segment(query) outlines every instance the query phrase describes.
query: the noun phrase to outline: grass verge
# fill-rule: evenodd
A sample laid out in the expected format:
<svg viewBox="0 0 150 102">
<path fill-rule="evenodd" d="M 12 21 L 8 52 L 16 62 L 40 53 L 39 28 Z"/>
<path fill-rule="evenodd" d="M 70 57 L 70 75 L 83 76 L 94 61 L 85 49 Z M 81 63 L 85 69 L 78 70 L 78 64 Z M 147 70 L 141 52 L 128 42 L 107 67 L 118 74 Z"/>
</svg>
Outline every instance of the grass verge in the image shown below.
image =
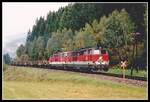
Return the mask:
<svg viewBox="0 0 150 102">
<path fill-rule="evenodd" d="M 139 70 L 138 74 L 135 69 L 134 71 L 133 69 L 133 76 L 146 77 L 147 79 L 147 71 L 143 70 Z M 108 74 L 109 73 L 122 74 L 123 72 L 122 73 L 123 70 L 121 68 L 117 67 L 113 68 L 111 68 L 108 70 Z M 131 75 L 131 70 L 130 69 L 126 69 L 125 72 L 126 75 Z"/>
</svg>

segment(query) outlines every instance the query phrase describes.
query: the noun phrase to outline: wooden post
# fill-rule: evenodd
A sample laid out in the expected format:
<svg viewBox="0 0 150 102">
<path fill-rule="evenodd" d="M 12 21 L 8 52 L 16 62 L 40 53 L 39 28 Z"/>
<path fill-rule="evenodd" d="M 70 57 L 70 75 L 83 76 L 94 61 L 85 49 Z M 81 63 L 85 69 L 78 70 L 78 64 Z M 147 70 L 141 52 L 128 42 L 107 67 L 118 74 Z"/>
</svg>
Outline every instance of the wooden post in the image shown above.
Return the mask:
<svg viewBox="0 0 150 102">
<path fill-rule="evenodd" d="M 123 65 L 123 79 L 125 79 L 125 67 Z"/>
</svg>

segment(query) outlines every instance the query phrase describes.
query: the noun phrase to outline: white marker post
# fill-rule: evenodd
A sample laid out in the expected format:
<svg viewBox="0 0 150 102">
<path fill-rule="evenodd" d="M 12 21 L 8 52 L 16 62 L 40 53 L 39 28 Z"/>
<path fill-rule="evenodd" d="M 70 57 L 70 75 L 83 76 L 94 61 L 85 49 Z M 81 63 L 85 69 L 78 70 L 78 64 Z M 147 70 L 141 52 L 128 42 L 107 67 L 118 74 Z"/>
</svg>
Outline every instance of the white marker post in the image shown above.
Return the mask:
<svg viewBox="0 0 150 102">
<path fill-rule="evenodd" d="M 121 68 L 123 68 L 123 79 L 125 79 L 125 69 L 127 66 L 127 61 L 121 61 Z"/>
</svg>

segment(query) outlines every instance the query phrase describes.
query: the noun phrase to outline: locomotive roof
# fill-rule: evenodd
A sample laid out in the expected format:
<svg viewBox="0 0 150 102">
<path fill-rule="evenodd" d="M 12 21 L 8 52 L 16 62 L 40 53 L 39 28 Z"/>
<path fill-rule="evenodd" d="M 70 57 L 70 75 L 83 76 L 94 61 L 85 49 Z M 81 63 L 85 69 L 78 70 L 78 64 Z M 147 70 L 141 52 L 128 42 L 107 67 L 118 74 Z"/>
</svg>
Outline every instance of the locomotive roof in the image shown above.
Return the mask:
<svg viewBox="0 0 150 102">
<path fill-rule="evenodd" d="M 89 49 L 97 49 L 94 47 L 84 47 L 86 48 L 81 48 L 75 51 L 81 51 Z"/>
<path fill-rule="evenodd" d="M 71 51 L 66 51 L 58 50 L 53 53 L 55 54 L 65 53 L 74 52 L 78 52 L 83 51 L 89 49 L 98 49 L 98 47 L 83 47 L 85 48 L 81 48 L 73 51 L 69 50 Z M 99 48 L 100 48 L 100 47 L 99 46 Z"/>
</svg>

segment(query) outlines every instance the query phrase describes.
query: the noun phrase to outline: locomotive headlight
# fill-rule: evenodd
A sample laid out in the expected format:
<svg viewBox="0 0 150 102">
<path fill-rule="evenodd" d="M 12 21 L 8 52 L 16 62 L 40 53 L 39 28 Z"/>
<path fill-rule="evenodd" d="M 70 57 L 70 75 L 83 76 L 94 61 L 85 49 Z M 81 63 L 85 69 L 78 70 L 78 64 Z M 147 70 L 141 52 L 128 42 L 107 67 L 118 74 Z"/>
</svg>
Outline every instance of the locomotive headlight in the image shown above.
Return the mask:
<svg viewBox="0 0 150 102">
<path fill-rule="evenodd" d="M 103 61 L 102 64 L 107 65 L 110 63 L 107 61 Z"/>
<path fill-rule="evenodd" d="M 101 64 L 105 65 L 107 63 L 104 61 L 102 61 Z"/>
</svg>

